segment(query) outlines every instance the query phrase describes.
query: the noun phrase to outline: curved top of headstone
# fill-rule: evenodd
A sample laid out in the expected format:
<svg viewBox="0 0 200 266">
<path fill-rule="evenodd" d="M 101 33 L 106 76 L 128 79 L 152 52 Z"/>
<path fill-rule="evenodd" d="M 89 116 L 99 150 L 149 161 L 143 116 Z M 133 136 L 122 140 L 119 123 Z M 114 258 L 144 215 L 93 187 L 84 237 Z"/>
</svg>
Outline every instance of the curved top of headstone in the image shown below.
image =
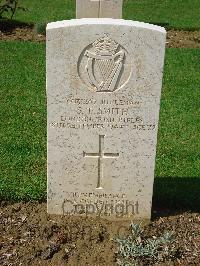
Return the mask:
<svg viewBox="0 0 200 266">
<path fill-rule="evenodd" d="M 166 32 L 165 28 L 155 25 L 147 23 L 129 20 L 118 19 L 106 18 L 83 18 L 81 19 L 64 20 L 62 21 L 52 22 L 48 24 L 47 25 L 47 30 L 60 28 L 68 26 L 73 26 L 90 25 L 109 25 L 128 26 L 140 28 L 143 28 L 151 30 L 158 31 L 162 33 L 166 33 Z"/>
</svg>

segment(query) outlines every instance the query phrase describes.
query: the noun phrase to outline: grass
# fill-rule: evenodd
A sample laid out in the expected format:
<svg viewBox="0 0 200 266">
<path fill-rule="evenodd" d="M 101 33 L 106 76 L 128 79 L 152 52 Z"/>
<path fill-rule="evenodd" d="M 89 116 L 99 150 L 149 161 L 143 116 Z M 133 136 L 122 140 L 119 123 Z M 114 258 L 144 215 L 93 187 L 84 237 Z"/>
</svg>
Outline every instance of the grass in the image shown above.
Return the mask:
<svg viewBox="0 0 200 266">
<path fill-rule="evenodd" d="M 153 201 L 154 205 L 165 206 L 176 209 L 182 208 L 199 210 L 200 202 L 200 196 L 199 192 L 200 184 L 200 158 L 199 154 L 200 148 L 200 96 L 199 91 L 200 77 L 199 73 L 200 65 L 200 49 L 168 49 L 166 58 L 162 97 L 157 151 L 156 164 L 156 176 L 161 178 L 155 178 L 154 197 Z"/>
<path fill-rule="evenodd" d="M 124 0 L 123 15 L 123 19 L 128 19 L 141 21 L 164 25 L 171 28 L 200 29 L 200 0 L 132 0 Z M 75 0 L 44 0 L 40 1 L 36 0 L 21 0 L 21 5 L 27 8 L 30 11 L 26 12 L 18 11 L 14 18 L 18 20 L 30 23 L 31 22 L 36 23 L 49 22 L 54 21 L 75 18 Z"/>
<path fill-rule="evenodd" d="M 178 28 L 193 29 L 200 28 L 200 1 L 198 0 L 140 0 L 124 0 L 124 4 L 123 15 L 125 19 L 128 19 L 141 21 L 148 22 L 155 24 L 161 24 L 165 25 L 170 28 Z"/>
<path fill-rule="evenodd" d="M 44 0 L 40 1 L 36 0 L 21 0 L 20 3 L 23 7 L 28 8 L 28 12 L 18 11 L 15 16 L 14 19 L 22 21 L 29 23 L 38 23 L 55 21 L 75 18 L 75 0 Z"/>
<path fill-rule="evenodd" d="M 1 89 L 0 93 L 1 103 L 0 126 L 0 140 L 1 138 L 0 153 L 1 162 L 0 171 L 0 196 L 4 198 L 17 199 L 23 199 L 27 198 L 34 199 L 38 199 L 44 197 L 46 186 L 45 178 L 46 174 L 45 164 L 46 162 L 46 114 L 45 91 L 45 52 L 44 45 L 26 42 L 0 42 L 1 74 L 0 79 Z"/>
<path fill-rule="evenodd" d="M 173 177 L 197 177 L 200 172 L 200 159 L 199 155 L 200 145 L 199 138 L 200 140 L 200 108 L 199 91 L 200 77 L 199 73 L 200 65 L 200 49 L 168 49 L 165 66 L 165 71 L 161 107 L 160 128 L 159 132 L 156 168 L 156 176 Z"/>
<path fill-rule="evenodd" d="M 25 42 L 2 42 L 0 44 L 0 56 L 1 60 L 0 65 L 1 72 L 0 81 L 1 87 L 0 96 L 1 100 L 0 127 L 0 136 L 1 140 L 0 151 L 1 162 L 0 171 L 0 199 L 19 200 L 25 200 L 44 199 L 46 196 L 46 110 L 45 87 L 45 44 Z M 156 166 L 156 177 L 154 200 L 168 204 L 170 198 L 173 205 L 172 200 L 180 201 L 185 200 L 186 206 L 188 201 L 195 201 L 196 207 L 200 201 L 198 189 L 200 182 L 199 174 L 200 170 L 200 160 L 198 156 L 200 147 L 199 112 L 199 90 L 200 78 L 199 74 L 200 64 L 200 49 L 168 49 L 166 56 L 165 71 L 162 98 Z M 184 188 L 187 188 L 187 199 L 185 199 L 185 194 Z"/>
</svg>

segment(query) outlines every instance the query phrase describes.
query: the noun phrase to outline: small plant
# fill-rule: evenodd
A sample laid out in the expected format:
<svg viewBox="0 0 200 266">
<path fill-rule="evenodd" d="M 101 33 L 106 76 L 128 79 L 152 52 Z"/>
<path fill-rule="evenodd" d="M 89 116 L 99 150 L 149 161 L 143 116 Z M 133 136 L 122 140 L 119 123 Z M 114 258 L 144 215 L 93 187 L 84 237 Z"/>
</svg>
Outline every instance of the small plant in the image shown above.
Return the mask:
<svg viewBox="0 0 200 266">
<path fill-rule="evenodd" d="M 145 239 L 142 235 L 143 231 L 140 225 L 131 223 L 131 235 L 126 238 L 117 238 L 116 241 L 119 245 L 119 249 L 118 252 L 119 258 L 117 262 L 119 266 L 133 266 L 140 265 L 139 263 L 144 260 L 149 262 L 153 262 L 153 263 L 161 261 L 172 256 L 173 252 L 173 248 L 170 249 L 169 245 L 173 242 L 172 233 L 167 232 L 163 236 L 156 238 L 156 237 Z"/>
<path fill-rule="evenodd" d="M 0 18 L 3 18 L 4 16 L 4 14 L 10 14 L 10 19 L 12 19 L 16 11 L 20 9 L 21 10 L 26 11 L 27 9 L 18 5 L 19 1 L 20 0 L 0 0 Z"/>
</svg>

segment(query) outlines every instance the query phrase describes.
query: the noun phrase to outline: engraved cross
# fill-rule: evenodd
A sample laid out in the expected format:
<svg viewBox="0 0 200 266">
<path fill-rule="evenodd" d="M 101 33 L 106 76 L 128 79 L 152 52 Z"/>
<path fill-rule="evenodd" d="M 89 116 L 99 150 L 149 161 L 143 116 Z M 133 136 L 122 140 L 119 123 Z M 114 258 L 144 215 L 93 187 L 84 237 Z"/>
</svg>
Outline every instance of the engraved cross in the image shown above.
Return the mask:
<svg viewBox="0 0 200 266">
<path fill-rule="evenodd" d="M 97 185 L 96 189 L 103 189 L 102 185 L 101 185 L 103 177 L 103 161 L 104 159 L 115 158 L 119 157 L 119 153 L 104 153 L 104 141 L 105 135 L 99 135 L 99 152 L 97 153 L 89 153 L 83 152 L 83 157 L 94 158 L 98 158 L 98 174 Z"/>
</svg>

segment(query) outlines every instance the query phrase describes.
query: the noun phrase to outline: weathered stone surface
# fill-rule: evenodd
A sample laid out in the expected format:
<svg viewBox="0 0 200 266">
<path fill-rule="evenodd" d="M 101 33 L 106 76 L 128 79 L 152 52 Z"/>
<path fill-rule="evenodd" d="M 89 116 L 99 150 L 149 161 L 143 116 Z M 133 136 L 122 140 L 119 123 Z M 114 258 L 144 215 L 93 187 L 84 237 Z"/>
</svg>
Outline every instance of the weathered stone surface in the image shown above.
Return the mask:
<svg viewBox="0 0 200 266">
<path fill-rule="evenodd" d="M 113 18 L 118 19 L 122 18 L 122 8 L 123 0 L 101 0 L 100 3 L 100 18 Z"/>
<path fill-rule="evenodd" d="M 115 18 L 117 19 L 122 18 L 122 8 L 123 0 L 76 0 L 76 18 Z"/>
<path fill-rule="evenodd" d="M 50 23 L 47 27 L 47 93 L 48 115 L 48 212 L 54 214 L 70 213 L 74 214 L 83 213 L 98 215 L 102 217 L 114 219 L 150 219 L 153 185 L 159 112 L 166 34 L 164 28 L 143 23 L 129 21 L 108 19 L 82 19 Z"/>
<path fill-rule="evenodd" d="M 76 18 L 98 18 L 99 16 L 99 12 L 100 4 L 99 0 L 95 1 L 87 0 L 76 0 Z"/>
</svg>

